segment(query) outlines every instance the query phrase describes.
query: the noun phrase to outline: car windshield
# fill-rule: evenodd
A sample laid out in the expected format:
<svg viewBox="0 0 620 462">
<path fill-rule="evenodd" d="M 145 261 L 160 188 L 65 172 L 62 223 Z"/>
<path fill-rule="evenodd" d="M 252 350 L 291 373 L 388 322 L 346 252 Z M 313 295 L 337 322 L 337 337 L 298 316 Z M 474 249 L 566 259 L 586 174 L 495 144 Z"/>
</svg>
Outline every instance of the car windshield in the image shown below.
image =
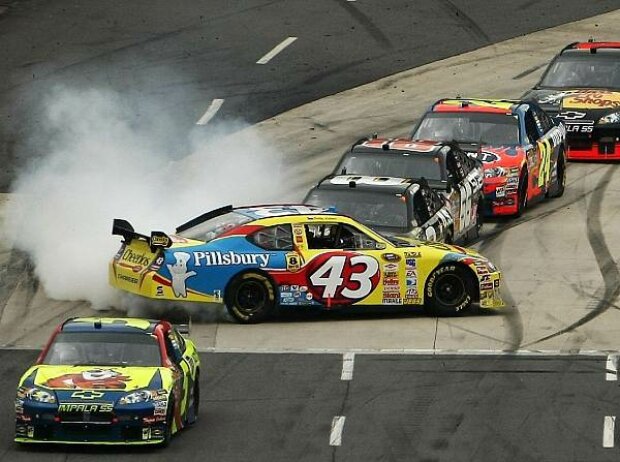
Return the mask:
<svg viewBox="0 0 620 462">
<path fill-rule="evenodd" d="M 114 366 L 134 366 L 157 367 L 162 365 L 159 345 L 155 337 L 148 334 L 139 333 L 82 332 L 78 333 L 61 332 L 56 336 L 45 357 L 41 364 L 52 365 Z"/>
<path fill-rule="evenodd" d="M 337 174 L 356 175 L 386 177 L 411 178 L 425 178 L 429 180 L 442 180 L 442 170 L 439 162 L 439 158 L 434 155 L 425 153 L 421 154 L 405 152 L 395 152 L 372 151 L 368 152 L 354 152 L 348 153 L 338 166 L 335 172 Z"/>
<path fill-rule="evenodd" d="M 610 59 L 611 55 L 607 55 L 602 54 L 589 54 L 583 57 L 569 56 L 559 58 L 550 65 L 538 87 L 553 88 L 593 88 L 620 89 L 620 59 Z"/>
<path fill-rule="evenodd" d="M 340 190 L 319 189 L 311 191 L 305 202 L 312 205 L 326 207 L 334 206 L 338 212 L 351 216 L 369 227 L 394 228 L 403 229 L 408 227 L 407 210 L 407 205 L 404 197 L 394 194 L 371 192 L 355 190 Z"/>
<path fill-rule="evenodd" d="M 512 146 L 520 144 L 518 116 L 517 115 L 489 113 L 461 112 L 438 112 L 427 114 L 413 135 L 413 139 L 440 141 L 456 141 L 462 143 L 478 143 L 497 146 Z"/>
<path fill-rule="evenodd" d="M 194 226 L 178 234 L 185 238 L 199 240 L 207 242 L 212 240 L 229 231 L 241 225 L 252 221 L 252 218 L 236 212 L 231 212 L 215 217 Z"/>
</svg>

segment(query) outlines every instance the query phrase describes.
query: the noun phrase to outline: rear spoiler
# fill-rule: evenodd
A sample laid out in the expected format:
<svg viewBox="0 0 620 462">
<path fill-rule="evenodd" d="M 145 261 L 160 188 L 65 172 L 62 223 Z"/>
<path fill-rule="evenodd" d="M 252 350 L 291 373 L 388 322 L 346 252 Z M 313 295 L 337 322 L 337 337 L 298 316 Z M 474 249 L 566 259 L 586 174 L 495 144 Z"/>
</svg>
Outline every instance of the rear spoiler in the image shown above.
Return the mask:
<svg viewBox="0 0 620 462">
<path fill-rule="evenodd" d="M 136 233 L 132 225 L 128 221 L 121 219 L 113 219 L 112 235 L 122 236 L 125 243 L 130 244 L 135 239 L 147 242 L 151 248 L 151 252 L 155 252 L 159 248 L 169 248 L 172 244 L 172 240 L 166 233 L 159 231 L 152 231 L 150 237 L 142 234 Z"/>
</svg>

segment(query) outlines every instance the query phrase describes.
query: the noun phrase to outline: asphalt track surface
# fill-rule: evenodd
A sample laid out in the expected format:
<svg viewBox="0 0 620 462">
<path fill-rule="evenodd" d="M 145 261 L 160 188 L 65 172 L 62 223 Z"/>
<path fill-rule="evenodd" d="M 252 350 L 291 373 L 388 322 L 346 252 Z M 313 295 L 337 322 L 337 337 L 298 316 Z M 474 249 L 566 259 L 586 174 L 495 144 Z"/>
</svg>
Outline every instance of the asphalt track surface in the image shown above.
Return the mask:
<svg viewBox="0 0 620 462">
<path fill-rule="evenodd" d="M 617 382 L 606 381 L 605 357 L 525 357 L 503 356 L 470 357 L 466 356 L 357 355 L 351 380 L 341 380 L 342 355 L 203 354 L 202 397 L 199 423 L 178 435 L 167 450 L 156 449 L 35 446 L 20 447 L 12 442 L 12 401 L 9 397 L 23 366 L 34 358 L 34 352 L 2 351 L 0 355 L 3 372 L 0 377 L 0 386 L 8 392 L 0 402 L 0 461 L 33 461 L 130 460 L 146 457 L 150 460 L 170 460 L 171 454 L 178 460 L 329 461 L 391 460 L 396 461 L 566 461 L 571 460 L 592 462 L 617 460 L 617 450 L 602 447 L 604 417 L 617 414 L 620 395 Z M 332 419 L 345 415 L 339 446 L 333 445 Z"/>
<path fill-rule="evenodd" d="M 174 12 L 162 2 L 132 2 L 133 12 L 122 2 L 78 4 L 62 1 L 12 2 L 0 10 L 0 76 L 9 76 L 0 80 L 0 191 L 6 191 L 16 168 L 37 154 L 37 138 L 28 136 L 38 130 L 38 104 L 51 86 L 60 84 L 74 86 L 105 85 L 136 101 L 138 114 L 143 108 L 138 101 L 155 99 L 178 124 L 180 133 L 199 119 L 214 98 L 225 98 L 217 120 L 240 119 L 252 123 L 312 100 L 403 70 L 510 37 L 618 8 L 617 1 L 528 1 L 510 2 L 431 1 L 375 3 L 322 0 L 315 2 L 241 2 L 177 3 Z M 200 423 L 177 437 L 167 451 L 87 448 L 60 448 L 20 449 L 12 443 L 13 391 L 19 376 L 36 354 L 32 351 L 0 350 L 0 385 L 5 392 L 0 400 L 0 460 L 75 460 L 179 457 L 185 460 L 439 460 L 600 461 L 617 459 L 617 449 L 603 448 L 604 418 L 618 414 L 618 382 L 607 380 L 605 356 L 581 357 L 357 355 L 352 381 L 341 381 L 342 355 L 308 355 L 204 354 L 203 401 Z M 596 204 L 588 208 L 588 237 L 604 276 L 600 306 L 594 307 L 592 317 L 608 308 L 618 289 L 618 271 L 603 238 Z M 554 205 L 544 205 L 518 222 L 500 223 L 483 244 L 486 253 L 501 245 L 505 232 L 519 223 L 541 219 L 553 213 Z M 267 65 L 256 65 L 258 59 L 289 35 L 299 39 Z M 330 446 L 331 424 L 335 416 L 345 416 L 341 446 Z M 592 191 L 577 192 L 600 200 L 613 175 L 604 171 Z M 509 327 L 520 344 L 518 318 Z"/>
<path fill-rule="evenodd" d="M 165 114 L 179 136 L 171 136 L 168 149 L 184 152 L 187 131 L 199 120 L 214 99 L 225 99 L 216 120 L 241 120 L 251 124 L 302 104 L 404 70 L 516 36 L 617 9 L 617 0 L 526 0 L 500 2 L 494 0 L 350 1 L 342 0 L 290 1 L 258 0 L 146 1 L 73 2 L 66 0 L 3 1 L 0 16 L 0 192 L 6 192 L 17 169 L 39 154 L 47 136 L 41 125 L 42 103 L 53 88 L 106 88 L 118 92 L 135 106 L 136 120 L 150 112 Z M 265 65 L 255 64 L 260 58 L 289 36 L 299 38 Z"/>
</svg>

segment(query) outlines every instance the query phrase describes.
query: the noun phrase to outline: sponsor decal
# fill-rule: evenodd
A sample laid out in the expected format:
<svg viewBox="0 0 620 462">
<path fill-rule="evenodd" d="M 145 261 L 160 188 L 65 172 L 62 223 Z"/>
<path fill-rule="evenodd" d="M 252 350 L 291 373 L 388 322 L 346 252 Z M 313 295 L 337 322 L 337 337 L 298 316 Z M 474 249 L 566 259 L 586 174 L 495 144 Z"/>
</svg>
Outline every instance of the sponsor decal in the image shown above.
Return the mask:
<svg viewBox="0 0 620 462">
<path fill-rule="evenodd" d="M 563 111 L 558 114 L 557 117 L 562 119 L 565 120 L 575 120 L 584 118 L 587 114 L 585 112 L 571 111 Z"/>
<path fill-rule="evenodd" d="M 488 290 L 493 289 L 493 283 L 487 282 L 480 284 L 480 289 L 483 290 Z"/>
<path fill-rule="evenodd" d="M 156 296 L 164 296 L 163 286 L 159 285 L 158 285 L 156 289 Z"/>
<path fill-rule="evenodd" d="M 58 411 L 64 413 L 112 413 L 114 406 L 110 403 L 59 403 L 58 407 Z"/>
<path fill-rule="evenodd" d="M 397 271 L 398 269 L 398 264 L 394 263 L 387 263 L 389 264 L 384 264 L 382 267 L 384 271 Z"/>
<path fill-rule="evenodd" d="M 126 248 L 122 255 L 122 260 L 131 263 L 142 266 L 148 266 L 150 259 L 144 254 L 134 252 L 131 248 Z"/>
<path fill-rule="evenodd" d="M 406 259 L 413 258 L 420 258 L 421 256 L 421 252 L 417 252 L 417 251 L 415 252 L 404 252 L 404 255 Z"/>
<path fill-rule="evenodd" d="M 170 239 L 164 234 L 152 234 L 151 239 L 151 245 L 156 246 L 158 246 L 169 247 L 171 243 Z"/>
<path fill-rule="evenodd" d="M 416 260 L 412 258 L 405 259 L 406 267 L 411 268 L 415 268 L 416 266 Z"/>
<path fill-rule="evenodd" d="M 389 286 L 398 287 L 400 283 L 399 279 L 397 278 L 392 277 L 390 278 L 384 278 L 384 286 Z"/>
<path fill-rule="evenodd" d="M 499 279 L 495 279 L 493 283 L 494 287 L 497 287 L 495 288 L 499 287 L 500 283 L 500 280 Z"/>
<path fill-rule="evenodd" d="M 89 399 L 93 399 L 100 398 L 104 396 L 104 393 L 102 392 L 90 390 L 80 390 L 73 392 L 71 395 L 72 398 Z"/>
<path fill-rule="evenodd" d="M 299 285 L 291 285 L 290 288 L 290 290 L 295 292 L 298 291 L 299 291 Z"/>
<path fill-rule="evenodd" d="M 138 284 L 139 280 L 138 278 L 129 276 L 121 273 L 118 273 L 117 275 L 117 279 L 118 279 L 128 282 L 132 284 Z"/>
<path fill-rule="evenodd" d="M 399 255 L 392 253 L 385 253 L 381 255 L 381 258 L 387 261 L 392 262 L 396 262 L 401 260 L 401 258 Z"/>
<path fill-rule="evenodd" d="M 194 260 L 194 264 L 196 267 L 207 266 L 220 266 L 243 265 L 257 265 L 261 268 L 267 267 L 271 255 L 262 253 L 237 253 L 233 251 L 224 252 L 216 251 L 209 251 L 205 252 L 201 251 L 194 251 L 193 254 Z"/>
<path fill-rule="evenodd" d="M 303 230 L 302 226 L 298 225 L 294 225 L 293 227 L 293 231 L 294 235 L 298 236 L 302 236 L 303 234 Z"/>
<path fill-rule="evenodd" d="M 303 243 L 303 237 L 301 236 L 296 235 L 295 238 L 295 243 L 299 244 Z"/>
<path fill-rule="evenodd" d="M 503 186 L 497 186 L 496 189 L 496 197 L 505 197 L 506 192 L 505 191 L 505 187 Z"/>
<path fill-rule="evenodd" d="M 306 292 L 305 297 L 307 301 L 311 301 L 313 298 L 313 297 L 312 293 L 307 293 Z"/>
<path fill-rule="evenodd" d="M 295 299 L 291 297 L 281 298 L 281 303 L 287 304 L 291 304 L 295 302 Z"/>
<path fill-rule="evenodd" d="M 406 281 L 406 285 L 409 286 L 417 286 L 417 279 L 415 278 L 407 278 Z"/>
<path fill-rule="evenodd" d="M 588 109 L 615 108 L 620 106 L 620 93 L 616 93 L 607 91 L 593 90 L 584 90 L 566 97 L 562 101 L 562 106 L 565 108 Z"/>
<path fill-rule="evenodd" d="M 384 273 L 384 277 L 387 278 L 393 278 L 398 277 L 398 272 L 394 271 L 385 271 Z"/>
<path fill-rule="evenodd" d="M 193 271 L 187 271 L 187 264 L 191 256 L 188 252 L 174 252 L 173 255 L 176 260 L 175 264 L 167 264 L 167 267 L 171 275 L 172 283 L 172 288 L 175 296 L 184 298 L 187 296 L 186 285 L 186 280 L 191 277 L 196 275 L 197 273 Z"/>
<path fill-rule="evenodd" d="M 301 285 L 303 286 L 299 286 L 299 291 L 302 292 L 307 292 L 309 287 Z"/>
<path fill-rule="evenodd" d="M 293 297 L 293 294 L 290 292 L 281 292 L 281 294 L 280 294 L 282 298 L 288 298 Z"/>
<path fill-rule="evenodd" d="M 127 381 L 130 381 L 130 377 L 123 375 L 119 372 L 112 369 L 93 369 L 77 373 L 70 373 L 51 378 L 46 381 L 44 385 L 51 388 L 67 388 L 90 389 L 125 389 Z"/>
<path fill-rule="evenodd" d="M 416 288 L 407 288 L 405 295 L 408 299 L 409 298 L 419 297 L 419 294 Z"/>
<path fill-rule="evenodd" d="M 300 270 L 301 266 L 301 257 L 296 253 L 287 253 L 286 256 L 286 262 L 287 270 L 291 272 L 296 272 Z"/>
<path fill-rule="evenodd" d="M 290 286 L 288 285 L 281 285 L 280 288 L 281 291 L 286 291 L 290 290 Z"/>
<path fill-rule="evenodd" d="M 415 270 L 407 270 L 406 273 L 406 278 L 417 278 L 417 271 Z"/>
<path fill-rule="evenodd" d="M 166 407 L 156 407 L 154 410 L 153 415 L 156 416 L 165 416 L 167 411 Z"/>
</svg>

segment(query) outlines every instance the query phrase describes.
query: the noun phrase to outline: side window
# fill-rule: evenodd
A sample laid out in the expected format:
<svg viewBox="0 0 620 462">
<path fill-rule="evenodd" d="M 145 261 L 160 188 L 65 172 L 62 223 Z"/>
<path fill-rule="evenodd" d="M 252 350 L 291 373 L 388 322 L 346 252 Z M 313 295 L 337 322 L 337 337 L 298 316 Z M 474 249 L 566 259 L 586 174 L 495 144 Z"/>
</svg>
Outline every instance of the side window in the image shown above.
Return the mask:
<svg viewBox="0 0 620 462">
<path fill-rule="evenodd" d="M 180 350 L 184 354 L 186 349 L 185 341 L 183 337 L 177 330 L 173 328 L 172 333 L 175 338 L 176 338 L 176 342 L 178 343 Z"/>
<path fill-rule="evenodd" d="M 538 128 L 536 122 L 534 118 L 531 110 L 528 110 L 525 115 L 525 121 L 524 119 L 525 124 L 526 134 L 528 139 L 530 143 L 535 144 L 539 137 Z"/>
<path fill-rule="evenodd" d="M 176 364 L 180 362 L 182 357 L 182 352 L 179 345 L 171 331 L 167 331 L 164 337 L 166 349 L 167 354 L 170 359 Z"/>
<path fill-rule="evenodd" d="M 541 122 L 543 129 L 543 133 L 541 134 L 545 134 L 554 127 L 554 124 L 550 117 L 542 109 L 538 108 L 537 107 L 536 111 Z"/>
<path fill-rule="evenodd" d="M 251 235 L 249 239 L 258 246 L 267 250 L 293 250 L 293 239 L 291 227 L 288 223 L 284 225 L 278 225 L 265 228 L 258 231 Z"/>
<path fill-rule="evenodd" d="M 465 172 L 464 163 L 463 165 L 464 160 L 463 159 L 458 151 L 453 150 L 446 156 L 446 165 L 448 172 L 448 177 L 455 183 L 461 182 L 466 175 Z"/>
<path fill-rule="evenodd" d="M 423 194 L 424 189 L 420 188 L 416 193 L 414 197 L 414 211 L 416 220 L 420 226 L 428 222 L 431 216 L 429 212 L 428 206 L 425 198 Z"/>
<path fill-rule="evenodd" d="M 306 235 L 309 249 L 340 249 L 344 250 L 377 249 L 377 244 L 375 240 L 353 227 L 345 224 L 334 224 L 314 223 L 305 225 Z"/>
</svg>

